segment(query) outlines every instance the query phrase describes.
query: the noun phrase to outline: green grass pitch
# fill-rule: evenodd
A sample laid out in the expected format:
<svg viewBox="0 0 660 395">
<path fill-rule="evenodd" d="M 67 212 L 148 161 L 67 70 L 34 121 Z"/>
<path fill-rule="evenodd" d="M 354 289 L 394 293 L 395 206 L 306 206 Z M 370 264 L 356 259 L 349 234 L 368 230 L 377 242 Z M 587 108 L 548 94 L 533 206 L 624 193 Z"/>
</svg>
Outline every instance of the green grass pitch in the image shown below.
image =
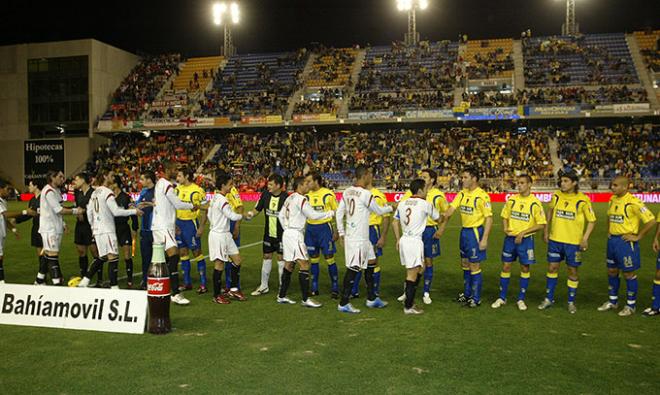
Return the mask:
<svg viewBox="0 0 660 395">
<path fill-rule="evenodd" d="M 4 358 L 0 375 L 2 393 L 377 393 L 657 393 L 660 382 L 660 319 L 642 317 L 639 312 L 650 304 L 655 260 L 649 235 L 642 242 L 643 251 L 637 314 L 625 319 L 613 313 L 598 313 L 595 308 L 607 299 L 605 204 L 595 205 L 599 222 L 584 257 L 577 300 L 578 313 L 571 316 L 566 310 L 566 272 L 562 266 L 555 308 L 542 312 L 535 308 L 545 295 L 545 245 L 537 236 L 536 247 L 540 263 L 533 267 L 526 312 L 519 312 L 513 302 L 517 293 L 519 269 L 514 267 L 509 293 L 510 303 L 496 311 L 489 304 L 497 297 L 502 239 L 501 204 L 494 204 L 496 218 L 484 271 L 483 305 L 475 311 L 461 307 L 451 300 L 463 286 L 458 256 L 459 218 L 454 216 L 442 241 L 442 256 L 437 260 L 432 292 L 433 302 L 422 316 L 405 316 L 396 298 L 401 292 L 404 269 L 400 266 L 391 231 L 381 264 L 383 268 L 382 295 L 391 305 L 385 309 L 347 316 L 336 311 L 336 302 L 329 297 L 329 279 L 323 262 L 321 270 L 321 309 L 305 309 L 298 305 L 275 304 L 276 268 L 271 277 L 271 294 L 224 306 L 213 304 L 210 296 L 188 292 L 190 306 L 171 306 L 174 332 L 166 336 L 132 335 L 0 325 L 1 350 Z M 33 249 L 28 246 L 30 223 L 19 225 L 22 238 L 17 241 L 10 233 L 5 245 L 5 271 L 8 282 L 32 283 L 37 267 Z M 261 265 L 261 245 L 241 248 L 243 258 L 242 285 L 247 294 L 258 285 Z M 78 271 L 72 232 L 64 237 L 61 259 L 65 276 L 72 276 Z M 242 224 L 242 241 L 245 246 L 262 240 L 263 213 L 255 220 Z M 295 275 L 290 295 L 298 301 L 300 297 Z M 341 279 L 344 272 L 342 251 L 337 255 Z M 25 204 L 11 203 L 10 209 L 21 209 Z M 134 263 L 139 274 L 140 260 L 137 255 Z M 354 302 L 363 308 L 364 297 Z M 625 281 L 620 294 L 625 297 Z M 122 261 L 119 273 L 125 273 Z M 656 213 L 658 204 L 650 207 Z"/>
</svg>

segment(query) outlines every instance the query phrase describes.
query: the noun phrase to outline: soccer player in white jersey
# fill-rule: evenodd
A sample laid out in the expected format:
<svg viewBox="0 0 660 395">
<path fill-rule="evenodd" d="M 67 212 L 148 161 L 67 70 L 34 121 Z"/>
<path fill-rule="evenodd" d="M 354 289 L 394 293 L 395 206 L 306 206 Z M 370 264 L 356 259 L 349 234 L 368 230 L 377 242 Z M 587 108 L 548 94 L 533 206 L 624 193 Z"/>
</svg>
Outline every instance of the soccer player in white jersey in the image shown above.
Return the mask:
<svg viewBox="0 0 660 395">
<path fill-rule="evenodd" d="M 85 213 L 85 209 L 79 208 L 75 208 L 71 209 L 62 207 L 62 195 L 60 188 L 64 182 L 64 176 L 61 170 L 52 170 L 47 173 L 46 178 L 47 184 L 43 189 L 40 196 L 40 217 L 39 234 L 41 235 L 43 243 L 43 253 L 46 261 L 51 273 L 51 277 L 54 285 L 63 285 L 63 277 L 60 266 L 59 259 L 59 251 L 64 229 L 64 223 L 62 215 L 76 215 Z"/>
<path fill-rule="evenodd" d="M 440 213 L 433 205 L 426 200 L 427 191 L 433 184 L 427 184 L 421 179 L 416 179 L 410 184 L 411 197 L 400 204 L 394 214 L 393 229 L 397 241 L 395 246 L 399 252 L 401 264 L 406 267 L 404 314 L 422 314 L 423 310 L 417 308 L 414 304 L 415 293 L 424 269 L 424 243 L 422 238 L 428 219 L 436 221 L 440 218 Z"/>
<path fill-rule="evenodd" d="M 241 301 L 247 300 L 238 287 L 240 275 L 241 259 L 238 248 L 230 230 L 230 221 L 240 221 L 244 216 L 234 211 L 226 196 L 233 187 L 233 181 L 228 173 L 220 172 L 216 177 L 216 186 L 217 190 L 208 208 L 207 217 L 210 224 L 210 230 L 208 238 L 209 252 L 209 259 L 214 262 L 213 282 L 214 302 L 220 304 L 229 304 L 230 300 L 222 294 L 222 272 L 225 267 L 225 263 L 232 265 L 230 278 L 231 284 L 227 284 L 229 291 L 226 295 Z M 245 219 L 250 219 L 253 213 L 248 213 Z"/>
<path fill-rule="evenodd" d="M 388 304 L 375 295 L 373 284 L 374 266 L 373 262 L 376 258 L 374 250 L 369 238 L 369 218 L 371 212 L 381 215 L 387 214 L 393 211 L 391 206 L 379 206 L 370 190 L 365 189 L 366 185 L 371 185 L 373 178 L 372 170 L 366 166 L 360 165 L 355 170 L 356 184 L 345 190 L 336 213 L 337 226 L 340 238 L 345 247 L 345 262 L 347 269 L 344 279 L 340 302 L 337 309 L 341 312 L 352 313 L 360 313 L 359 309 L 354 308 L 349 302 L 351 292 L 357 274 L 363 269 L 368 292 L 366 306 L 370 308 L 384 308 Z M 367 265 L 370 260 L 373 265 Z"/>
<path fill-rule="evenodd" d="M 288 298 L 287 294 L 295 264 L 299 263 L 299 279 L 302 296 L 302 303 L 303 307 L 318 308 L 322 305 L 309 298 L 310 278 L 310 261 L 304 235 L 306 220 L 323 220 L 334 216 L 334 211 L 316 211 L 310 204 L 305 196 L 309 191 L 309 182 L 306 182 L 304 177 L 295 177 L 292 185 L 294 192 L 286 200 L 278 215 L 278 219 L 283 229 L 282 241 L 283 245 L 283 257 L 285 264 L 281 279 L 281 283 L 277 299 L 279 304 L 295 304 L 296 302 Z"/>
<path fill-rule="evenodd" d="M 4 274 L 3 260 L 4 256 L 4 241 L 7 234 L 7 230 L 10 226 L 17 238 L 19 237 L 16 228 L 7 220 L 17 218 L 28 215 L 28 210 L 18 211 L 7 211 L 7 204 L 6 200 L 9 194 L 10 186 L 6 181 L 0 179 L 0 284 L 4 284 L 5 279 Z"/>
<path fill-rule="evenodd" d="M 158 180 L 155 187 L 154 207 L 152 225 L 151 227 L 154 243 L 158 245 L 164 245 L 165 250 L 167 257 L 166 259 L 170 273 L 170 283 L 172 294 L 171 300 L 175 303 L 181 305 L 186 305 L 191 302 L 180 294 L 179 288 L 178 267 L 179 257 L 178 246 L 175 237 L 176 210 L 197 210 L 200 206 L 195 206 L 191 203 L 187 203 L 180 200 L 175 193 L 173 184 L 168 180 L 175 177 L 177 172 L 176 165 L 173 161 L 165 164 L 163 175 Z"/>
<path fill-rule="evenodd" d="M 142 211 L 138 209 L 123 209 L 118 206 L 112 189 L 116 187 L 113 171 L 102 171 L 97 174 L 95 181 L 96 187 L 92 194 L 87 207 L 87 217 L 91 227 L 98 253 L 90 269 L 79 283 L 78 287 L 87 287 L 94 274 L 103 268 L 103 263 L 108 262 L 109 275 L 111 288 L 118 289 L 118 245 L 115 222 L 115 217 L 126 217 L 134 215 L 142 216 Z"/>
</svg>

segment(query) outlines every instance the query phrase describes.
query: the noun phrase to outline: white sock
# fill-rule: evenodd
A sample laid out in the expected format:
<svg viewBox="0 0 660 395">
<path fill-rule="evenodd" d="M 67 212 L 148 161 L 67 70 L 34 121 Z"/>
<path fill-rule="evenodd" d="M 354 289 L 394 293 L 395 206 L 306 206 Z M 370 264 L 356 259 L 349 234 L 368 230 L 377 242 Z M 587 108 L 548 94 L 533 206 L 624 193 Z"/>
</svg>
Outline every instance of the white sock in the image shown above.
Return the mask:
<svg viewBox="0 0 660 395">
<path fill-rule="evenodd" d="M 78 287 L 87 287 L 89 285 L 90 281 L 90 279 L 86 277 L 84 277 L 80 282 L 78 285 Z"/>
<path fill-rule="evenodd" d="M 284 269 L 285 263 L 284 261 L 278 261 L 278 269 L 279 277 L 278 275 L 279 283 L 281 286 L 281 280 Z"/>
<path fill-rule="evenodd" d="M 272 259 L 264 259 L 262 263 L 261 280 L 261 288 L 264 289 L 268 288 L 269 279 L 270 273 L 272 269 Z"/>
<path fill-rule="evenodd" d="M 61 280 L 58 278 L 54 278 L 56 279 L 52 279 L 53 284 L 55 285 L 60 284 Z"/>
<path fill-rule="evenodd" d="M 38 272 L 36 277 L 39 279 L 44 279 L 46 278 L 46 274 Z"/>
</svg>

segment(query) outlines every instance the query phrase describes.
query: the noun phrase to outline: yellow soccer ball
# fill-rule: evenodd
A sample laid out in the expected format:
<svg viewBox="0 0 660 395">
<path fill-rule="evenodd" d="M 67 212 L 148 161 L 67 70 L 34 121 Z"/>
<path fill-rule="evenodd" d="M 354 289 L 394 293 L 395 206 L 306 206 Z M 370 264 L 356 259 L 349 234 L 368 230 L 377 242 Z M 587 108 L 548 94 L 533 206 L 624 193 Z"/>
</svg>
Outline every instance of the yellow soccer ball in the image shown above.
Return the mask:
<svg viewBox="0 0 660 395">
<path fill-rule="evenodd" d="M 81 281 L 83 279 L 79 276 L 74 276 L 76 277 L 72 277 L 68 282 L 68 287 L 77 287 Z"/>
</svg>

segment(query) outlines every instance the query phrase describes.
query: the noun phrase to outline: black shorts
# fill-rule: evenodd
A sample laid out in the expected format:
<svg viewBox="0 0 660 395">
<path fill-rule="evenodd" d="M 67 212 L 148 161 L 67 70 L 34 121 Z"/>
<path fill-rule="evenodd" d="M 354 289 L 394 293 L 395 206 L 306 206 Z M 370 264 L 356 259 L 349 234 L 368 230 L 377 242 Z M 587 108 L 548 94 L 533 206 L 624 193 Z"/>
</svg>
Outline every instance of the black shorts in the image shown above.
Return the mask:
<svg viewBox="0 0 660 395">
<path fill-rule="evenodd" d="M 283 254 L 283 244 L 281 238 L 274 238 L 265 236 L 263 240 L 263 253 L 268 254 L 277 253 L 281 255 Z"/>
<path fill-rule="evenodd" d="M 120 246 L 131 246 L 133 241 L 132 236 L 131 229 L 127 227 L 128 228 L 117 228 L 116 233 L 119 247 Z"/>
<path fill-rule="evenodd" d="M 77 245 L 89 246 L 94 244 L 94 240 L 92 232 L 91 227 L 88 223 L 82 222 L 76 222 L 74 239 L 74 243 Z"/>
<path fill-rule="evenodd" d="M 39 248 L 43 248 L 43 240 L 41 236 L 38 232 L 33 232 L 35 231 L 31 232 L 31 246 L 34 247 Z"/>
</svg>

